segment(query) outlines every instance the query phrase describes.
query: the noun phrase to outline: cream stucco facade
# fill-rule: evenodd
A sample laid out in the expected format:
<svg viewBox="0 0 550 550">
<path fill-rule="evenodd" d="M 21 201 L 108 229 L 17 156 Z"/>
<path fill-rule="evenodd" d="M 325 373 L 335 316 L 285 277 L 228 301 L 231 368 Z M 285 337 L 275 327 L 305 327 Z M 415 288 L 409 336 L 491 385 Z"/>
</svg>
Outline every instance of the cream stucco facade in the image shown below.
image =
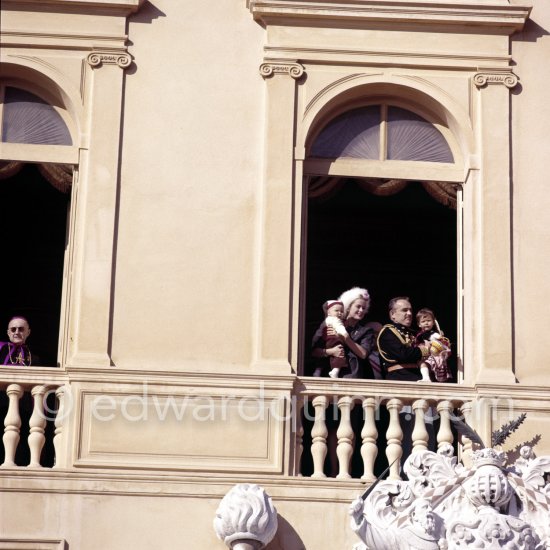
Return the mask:
<svg viewBox="0 0 550 550">
<path fill-rule="evenodd" d="M 399 457 L 401 437 L 395 423 L 400 405 L 411 403 L 419 419 L 430 401 L 444 417 L 459 407 L 483 437 L 523 411 L 528 418 L 509 446 L 541 436 L 535 452 L 550 455 L 550 422 L 546 298 L 550 293 L 546 188 L 549 108 L 547 100 L 550 10 L 545 0 L 380 1 L 244 0 L 204 3 L 162 0 L 2 0 L 1 83 L 31 91 L 55 107 L 69 128 L 73 145 L 0 143 L 0 161 L 67 165 L 74 167 L 65 255 L 58 369 L 4 367 L 1 382 L 13 404 L 6 416 L 4 442 L 7 456 L 18 433 L 17 399 L 25 389 L 39 395 L 53 388 L 64 408 L 55 421 L 55 467 L 16 467 L 7 460 L 0 471 L 0 548 L 139 549 L 152 548 L 224 548 L 211 526 L 219 501 L 236 482 L 258 482 L 272 498 L 279 514 L 279 529 L 268 550 L 351 548 L 356 540 L 348 527 L 347 504 L 372 481 L 375 456 Z M 447 182 L 458 186 L 457 297 L 459 383 L 423 386 L 385 381 L 316 379 L 303 375 L 307 195 L 304 182 L 311 176 L 360 177 Z M 440 131 L 453 154 L 453 163 L 354 159 L 318 160 L 309 155 L 312 142 L 329 120 L 351 107 L 384 101 L 418 113 Z M 335 479 L 322 477 L 327 434 L 321 413 L 334 396 L 344 418 L 338 432 L 340 475 Z M 367 420 L 361 433 L 365 471 L 361 480 L 347 475 L 353 435 L 348 414 L 352 403 L 362 403 Z M 388 404 L 391 418 L 386 448 L 377 448 L 374 409 L 379 399 Z M 316 409 L 312 452 L 303 443 L 299 411 L 307 399 Z M 31 457 L 40 456 L 44 426 L 36 409 L 31 421 Z M 314 472 L 311 478 L 300 474 L 301 453 L 313 454 Z M 448 424 L 442 420 L 438 443 L 454 440 Z M 428 438 L 419 420 L 415 441 L 424 449 Z"/>
</svg>

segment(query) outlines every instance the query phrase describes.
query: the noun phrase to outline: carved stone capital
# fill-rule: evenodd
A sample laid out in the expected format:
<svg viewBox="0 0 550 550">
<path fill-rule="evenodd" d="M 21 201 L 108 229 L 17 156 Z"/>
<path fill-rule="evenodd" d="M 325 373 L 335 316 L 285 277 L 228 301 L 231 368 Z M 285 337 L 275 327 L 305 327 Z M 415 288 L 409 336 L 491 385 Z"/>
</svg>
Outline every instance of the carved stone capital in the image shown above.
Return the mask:
<svg viewBox="0 0 550 550">
<path fill-rule="evenodd" d="M 479 88 L 484 86 L 488 84 L 504 84 L 507 88 L 512 89 L 517 85 L 518 81 L 518 77 L 511 72 L 480 72 L 475 75 L 473 79 L 475 85 Z"/>
<path fill-rule="evenodd" d="M 115 64 L 124 70 L 131 65 L 132 59 L 131 55 L 126 52 L 114 51 L 94 51 L 87 56 L 87 61 L 89 65 L 95 68 L 105 64 Z"/>
<path fill-rule="evenodd" d="M 260 67 L 260 74 L 265 78 L 275 75 L 288 75 L 295 79 L 299 79 L 304 73 L 304 68 L 300 63 L 283 61 L 279 62 L 271 61 L 263 63 Z"/>
</svg>

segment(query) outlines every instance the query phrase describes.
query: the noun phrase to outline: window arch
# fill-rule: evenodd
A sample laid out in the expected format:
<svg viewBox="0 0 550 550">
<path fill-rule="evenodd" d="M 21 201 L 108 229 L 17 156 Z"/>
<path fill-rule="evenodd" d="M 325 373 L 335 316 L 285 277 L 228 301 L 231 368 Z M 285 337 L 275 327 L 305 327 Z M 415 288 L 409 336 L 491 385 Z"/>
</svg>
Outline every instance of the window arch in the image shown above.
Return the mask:
<svg viewBox="0 0 550 550">
<path fill-rule="evenodd" d="M 313 142 L 309 156 L 321 158 L 353 158 L 373 160 L 396 160 L 453 163 L 454 159 L 451 149 L 441 132 L 430 122 L 414 112 L 392 105 L 382 104 L 356 108 L 346 111 L 326 124 Z"/>
<path fill-rule="evenodd" d="M 47 88 L 33 84 L 19 77 L 10 77 L 0 81 L 0 161 L 14 161 L 74 165 L 78 165 L 79 155 L 78 122 L 70 115 L 61 91 L 52 84 Z"/>
<path fill-rule="evenodd" d="M 305 143 L 303 173 L 310 176 L 337 176 L 357 178 L 374 177 L 385 179 L 425 180 L 460 183 L 464 178 L 463 154 L 453 130 L 444 122 L 445 118 L 438 115 L 438 107 L 429 102 L 426 106 L 419 103 L 420 99 L 407 101 L 392 94 L 382 98 L 378 93 L 367 100 L 356 97 L 350 102 L 346 97 L 341 98 L 340 106 L 322 108 L 309 130 Z"/>
<path fill-rule="evenodd" d="M 1 138 L 2 142 L 26 144 L 55 145 L 73 145 L 69 129 L 61 116 L 54 107 L 36 95 L 23 89 L 5 85 L 2 90 L 2 111 Z"/>
</svg>

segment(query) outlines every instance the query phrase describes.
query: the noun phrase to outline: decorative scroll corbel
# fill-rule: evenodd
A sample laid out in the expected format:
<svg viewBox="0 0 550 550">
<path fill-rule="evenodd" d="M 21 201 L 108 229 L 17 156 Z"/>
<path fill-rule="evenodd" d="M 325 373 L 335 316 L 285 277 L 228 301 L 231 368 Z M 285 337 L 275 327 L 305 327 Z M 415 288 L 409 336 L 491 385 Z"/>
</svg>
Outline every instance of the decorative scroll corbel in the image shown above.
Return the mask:
<svg viewBox="0 0 550 550">
<path fill-rule="evenodd" d="M 511 89 L 515 87 L 518 83 L 518 77 L 511 72 L 481 72 L 476 74 L 473 78 L 474 83 L 478 89 L 489 84 L 502 84 Z"/>
<path fill-rule="evenodd" d="M 104 64 L 114 64 L 123 69 L 128 68 L 132 62 L 132 58 L 129 53 L 122 51 L 92 51 L 87 57 L 88 64 L 94 68 L 100 67 Z"/>
<path fill-rule="evenodd" d="M 267 61 L 269 62 L 262 63 L 259 70 L 262 77 L 267 78 L 276 75 L 288 75 L 297 81 L 304 73 L 304 67 L 300 64 L 296 62 L 276 61 Z"/>
</svg>

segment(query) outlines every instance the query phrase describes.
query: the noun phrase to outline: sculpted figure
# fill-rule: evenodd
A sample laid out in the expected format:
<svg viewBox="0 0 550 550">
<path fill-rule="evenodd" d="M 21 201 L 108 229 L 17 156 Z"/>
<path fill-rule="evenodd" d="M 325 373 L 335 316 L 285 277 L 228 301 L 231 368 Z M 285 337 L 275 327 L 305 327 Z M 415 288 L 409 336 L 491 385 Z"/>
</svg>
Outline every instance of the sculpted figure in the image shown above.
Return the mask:
<svg viewBox="0 0 550 550">
<path fill-rule="evenodd" d="M 473 466 L 469 468 L 459 465 L 448 449 L 442 448 L 440 452 L 420 451 L 410 456 L 405 463 L 404 468 L 408 481 L 381 481 L 369 489 L 363 498 L 355 500 L 350 507 L 351 527 L 362 542 L 355 546 L 355 550 L 459 550 L 476 547 L 481 550 L 550 550 L 550 484 L 547 479 L 550 472 L 550 456 L 535 457 L 531 448 L 523 447 L 516 463 L 506 466 L 506 453 L 494 448 L 483 448 L 474 452 L 472 456 Z"/>
<path fill-rule="evenodd" d="M 364 550 L 372 548 L 379 550 L 447 550 L 446 540 L 440 536 L 441 530 L 441 522 L 437 521 L 429 501 L 421 498 L 414 501 L 408 511 L 409 523 L 400 527 L 391 524 L 385 528 L 369 522 L 365 513 L 363 500 L 359 497 L 350 505 L 351 524 L 352 528 L 364 543 L 356 546 L 356 550 Z"/>
</svg>

